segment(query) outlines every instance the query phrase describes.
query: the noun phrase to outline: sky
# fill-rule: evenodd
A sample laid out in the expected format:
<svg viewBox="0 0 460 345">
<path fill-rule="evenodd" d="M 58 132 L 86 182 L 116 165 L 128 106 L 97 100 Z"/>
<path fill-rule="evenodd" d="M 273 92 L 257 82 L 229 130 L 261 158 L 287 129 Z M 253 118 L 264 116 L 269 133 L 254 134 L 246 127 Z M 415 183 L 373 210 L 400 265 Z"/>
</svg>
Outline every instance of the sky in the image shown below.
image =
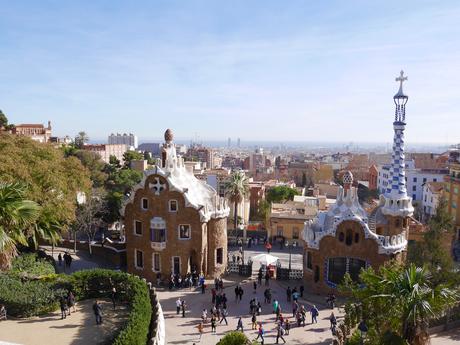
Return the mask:
<svg viewBox="0 0 460 345">
<path fill-rule="evenodd" d="M 408 95 L 406 140 L 415 143 L 460 143 L 460 1 L 353 1 L 247 1 L 176 1 L 172 0 L 126 1 L 46 1 L 0 0 L 0 108 L 12 123 L 52 123 L 54 136 L 74 135 L 84 129 L 92 139 L 104 139 L 112 132 L 132 132 L 142 139 L 161 138 L 166 128 L 171 128 L 179 139 L 224 140 L 229 137 L 250 141 L 267 141 L 388 142 L 392 140 L 394 108 L 392 97 L 399 89 L 395 79 L 403 68 L 408 78 L 404 89 Z"/>
</svg>

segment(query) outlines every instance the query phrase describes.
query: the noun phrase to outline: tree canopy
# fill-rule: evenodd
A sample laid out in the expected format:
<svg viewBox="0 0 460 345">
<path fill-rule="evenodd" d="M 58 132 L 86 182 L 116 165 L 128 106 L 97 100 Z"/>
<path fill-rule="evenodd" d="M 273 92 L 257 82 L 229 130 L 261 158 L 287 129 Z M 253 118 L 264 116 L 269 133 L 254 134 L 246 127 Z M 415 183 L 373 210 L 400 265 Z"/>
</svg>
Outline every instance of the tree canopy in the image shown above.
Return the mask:
<svg viewBox="0 0 460 345">
<path fill-rule="evenodd" d="M 278 186 L 271 188 L 267 191 L 266 196 L 266 200 L 270 203 L 281 203 L 289 200 L 293 200 L 294 196 L 300 194 L 296 189 L 288 187 L 289 186 Z"/>
<path fill-rule="evenodd" d="M 0 128 L 2 127 L 6 127 L 8 124 L 8 120 L 5 114 L 0 110 Z"/>
<path fill-rule="evenodd" d="M 75 219 L 76 198 L 77 192 L 88 192 L 91 185 L 88 172 L 76 157 L 65 157 L 62 150 L 56 149 L 50 144 L 39 143 L 27 137 L 11 135 L 6 133 L 0 133 L 0 179 L 4 182 L 21 182 L 27 186 L 24 197 L 29 200 L 35 201 L 41 208 L 38 225 L 43 226 L 56 226 L 57 223 L 63 229 Z M 42 232 L 43 228 L 36 230 Z"/>
</svg>

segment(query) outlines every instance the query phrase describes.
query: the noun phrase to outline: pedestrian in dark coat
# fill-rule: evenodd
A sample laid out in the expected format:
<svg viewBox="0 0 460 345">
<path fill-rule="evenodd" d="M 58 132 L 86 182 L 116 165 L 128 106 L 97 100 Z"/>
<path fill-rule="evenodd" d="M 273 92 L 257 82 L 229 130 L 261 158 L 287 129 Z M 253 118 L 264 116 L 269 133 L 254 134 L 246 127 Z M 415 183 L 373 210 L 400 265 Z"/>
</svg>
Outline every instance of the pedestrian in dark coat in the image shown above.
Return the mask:
<svg viewBox="0 0 460 345">
<path fill-rule="evenodd" d="M 61 296 L 59 301 L 60 305 L 61 315 L 61 319 L 65 319 L 67 315 L 67 311 L 68 305 L 67 307 L 67 302 L 66 298 L 63 297 L 65 296 Z"/>
<path fill-rule="evenodd" d="M 96 300 L 93 305 L 93 311 L 95 315 L 97 325 L 102 324 L 103 320 L 102 319 L 102 307 L 100 303 Z"/>
</svg>

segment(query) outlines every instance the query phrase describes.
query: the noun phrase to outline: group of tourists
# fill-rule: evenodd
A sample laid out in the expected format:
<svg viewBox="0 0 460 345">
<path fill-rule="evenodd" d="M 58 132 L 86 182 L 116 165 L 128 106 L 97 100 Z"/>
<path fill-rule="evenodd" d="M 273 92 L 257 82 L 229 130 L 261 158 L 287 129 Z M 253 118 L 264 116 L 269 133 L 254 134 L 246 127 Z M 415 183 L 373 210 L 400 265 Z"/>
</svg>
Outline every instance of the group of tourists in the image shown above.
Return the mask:
<svg viewBox="0 0 460 345">
<path fill-rule="evenodd" d="M 169 290 L 176 288 L 176 289 L 187 288 L 197 287 L 199 282 L 202 277 L 198 275 L 196 271 L 191 272 L 193 273 L 187 273 L 184 278 L 179 274 L 171 274 L 169 279 L 168 286 Z M 160 282 L 161 280 L 161 276 L 159 272 L 157 275 L 157 281 Z M 203 279 L 204 281 L 204 276 Z"/>
<path fill-rule="evenodd" d="M 62 255 L 60 252 L 58 255 L 58 265 L 61 266 L 64 261 L 64 270 L 65 272 L 68 267 L 70 269 L 71 264 L 73 259 L 69 252 L 67 251 Z"/>
<path fill-rule="evenodd" d="M 59 299 L 59 303 L 61 312 L 61 319 L 65 319 L 66 317 L 71 315 L 71 309 L 73 309 L 73 312 L 76 312 L 75 299 L 75 297 L 73 293 L 69 290 L 66 296 L 62 295 Z"/>
</svg>

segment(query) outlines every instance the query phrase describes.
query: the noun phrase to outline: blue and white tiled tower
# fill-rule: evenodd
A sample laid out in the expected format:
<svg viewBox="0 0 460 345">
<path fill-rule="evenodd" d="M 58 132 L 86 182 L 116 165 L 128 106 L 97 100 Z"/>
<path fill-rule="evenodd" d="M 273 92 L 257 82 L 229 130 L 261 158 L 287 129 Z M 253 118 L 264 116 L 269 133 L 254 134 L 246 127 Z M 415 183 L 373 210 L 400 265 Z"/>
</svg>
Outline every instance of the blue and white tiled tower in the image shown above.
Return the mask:
<svg viewBox="0 0 460 345">
<path fill-rule="evenodd" d="M 389 173 L 389 179 L 386 191 L 381 198 L 381 203 L 384 204 L 382 208 L 382 214 L 398 217 L 404 217 L 411 216 L 414 210 L 412 204 L 412 200 L 407 194 L 405 173 L 404 132 L 406 124 L 405 119 L 405 107 L 409 97 L 403 93 L 403 82 L 407 80 L 402 70 L 399 77 L 395 80 L 401 83 L 398 91 L 393 97 L 395 105 L 395 121 L 393 122 L 394 134 L 392 161 Z"/>
</svg>

